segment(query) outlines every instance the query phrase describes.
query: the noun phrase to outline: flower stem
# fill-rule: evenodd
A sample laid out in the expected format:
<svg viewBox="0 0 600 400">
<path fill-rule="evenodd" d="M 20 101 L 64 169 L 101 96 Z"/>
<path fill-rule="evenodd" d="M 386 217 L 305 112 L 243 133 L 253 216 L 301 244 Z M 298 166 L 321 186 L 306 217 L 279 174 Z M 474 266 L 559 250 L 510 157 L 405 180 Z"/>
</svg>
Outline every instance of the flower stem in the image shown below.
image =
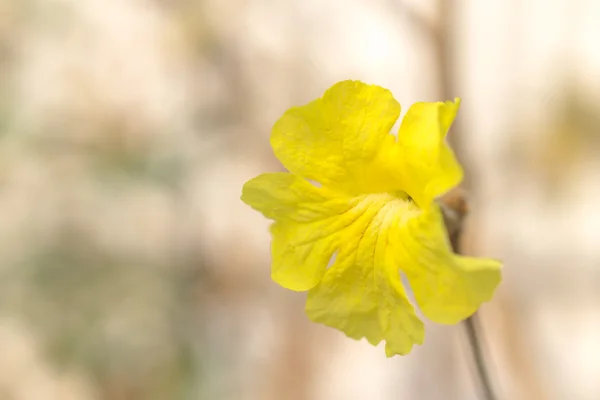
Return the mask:
<svg viewBox="0 0 600 400">
<path fill-rule="evenodd" d="M 488 370 L 486 366 L 485 357 L 480 338 L 481 334 L 477 319 L 477 312 L 463 322 L 467 335 L 468 341 L 470 345 L 472 354 L 483 394 L 485 400 L 498 400 L 494 392 Z"/>
<path fill-rule="evenodd" d="M 472 355 L 483 395 L 483 400 L 496 400 L 499 398 L 495 394 L 485 359 L 485 353 L 482 346 L 483 336 L 478 319 L 477 312 L 463 322 L 466 332 Z M 463 190 L 458 189 L 441 198 L 441 207 L 443 214 L 445 223 L 452 248 L 456 254 L 460 254 L 460 241 L 463 229 L 463 223 L 468 212 L 468 208 L 465 194 Z"/>
</svg>

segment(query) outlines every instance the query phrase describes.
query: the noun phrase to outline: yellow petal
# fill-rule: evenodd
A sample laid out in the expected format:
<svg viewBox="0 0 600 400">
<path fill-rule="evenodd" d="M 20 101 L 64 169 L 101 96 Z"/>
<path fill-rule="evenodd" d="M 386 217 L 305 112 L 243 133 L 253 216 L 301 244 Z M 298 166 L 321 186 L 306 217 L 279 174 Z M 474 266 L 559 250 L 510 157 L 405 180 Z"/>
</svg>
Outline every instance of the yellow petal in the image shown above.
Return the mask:
<svg viewBox="0 0 600 400">
<path fill-rule="evenodd" d="M 374 345 L 382 340 L 386 340 L 386 353 L 388 357 L 397 354 L 407 354 L 414 344 L 421 344 L 424 337 L 424 328 L 407 298 L 399 277 L 398 267 L 394 261 L 394 254 L 396 250 L 388 240 L 390 233 L 419 211 L 408 201 L 383 194 L 365 196 L 357 207 L 365 208 L 364 214 L 352 225 L 347 228 L 334 264 L 328 270 L 319 284 L 309 291 L 306 307 L 307 314 L 311 320 L 342 330 L 347 336 L 356 339 L 365 338 Z"/>
<path fill-rule="evenodd" d="M 271 136 L 271 142 L 275 155 L 289 171 L 331 187 L 341 188 L 353 194 L 375 192 L 374 179 L 380 183 L 384 181 L 369 164 L 374 162 L 384 141 L 393 142 L 395 138 L 389 133 L 400 113 L 400 106 L 389 91 L 380 87 L 356 81 L 342 81 L 327 90 L 323 97 L 303 106 L 290 109 L 275 123 Z"/>
<path fill-rule="evenodd" d="M 489 301 L 492 297 L 495 289 L 501 280 L 501 264 L 496 260 L 458 256 L 451 251 L 443 223 L 443 219 L 438 206 L 434 204 L 430 209 L 413 218 L 397 231 L 394 240 L 399 246 L 395 255 L 400 268 L 407 276 L 419 307 L 425 316 L 435 322 L 445 324 L 455 324 L 473 314 L 483 302 Z"/>
<path fill-rule="evenodd" d="M 297 221 L 308 221 L 321 218 L 324 213 L 331 214 L 330 210 L 326 210 L 329 205 L 322 206 L 331 199 L 331 195 L 327 194 L 325 190 L 318 188 L 295 174 L 283 173 L 268 173 L 262 174 L 250 180 L 243 185 L 241 200 L 270 219 L 276 220 L 289 219 Z"/>
<path fill-rule="evenodd" d="M 403 188 L 417 203 L 421 208 L 427 208 L 435 197 L 442 195 L 461 181 L 463 176 L 463 172 L 452 151 L 445 141 L 445 137 L 457 113 L 461 100 L 456 98 L 455 102 L 417 103 L 411 106 L 403 120 L 398 134 L 399 156 L 404 174 Z"/>
<path fill-rule="evenodd" d="M 242 196 L 243 201 L 276 222 L 270 227 L 273 238 L 271 249 L 272 257 L 272 278 L 283 287 L 298 291 L 308 290 L 319 282 L 332 256 L 342 237 L 341 230 L 356 218 L 361 210 L 353 210 L 351 199 L 337 196 L 323 188 L 318 188 L 296 175 L 285 173 L 272 173 L 261 175 L 247 182 L 243 187 Z"/>
</svg>

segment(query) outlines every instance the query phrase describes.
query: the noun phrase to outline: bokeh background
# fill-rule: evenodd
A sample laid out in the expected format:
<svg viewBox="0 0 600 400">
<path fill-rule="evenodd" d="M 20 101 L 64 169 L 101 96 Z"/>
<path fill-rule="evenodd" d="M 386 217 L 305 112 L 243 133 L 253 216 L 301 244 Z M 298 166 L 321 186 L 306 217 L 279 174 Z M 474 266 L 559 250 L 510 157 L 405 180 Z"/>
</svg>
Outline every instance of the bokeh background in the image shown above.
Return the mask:
<svg viewBox="0 0 600 400">
<path fill-rule="evenodd" d="M 309 102 L 338 80 L 358 79 L 390 88 L 405 109 L 413 102 L 462 98 L 463 104 L 450 137 L 465 168 L 472 212 L 462 244 L 468 253 L 503 259 L 505 280 L 496 298 L 480 310 L 488 363 L 500 400 L 600 400 L 600 57 L 600 2 L 596 0 L 195 0 L 0 0 L 0 400 L 205 400 L 474 400 L 480 398 L 463 327 L 429 325 L 425 344 L 406 357 L 384 358 L 384 351 L 309 322 L 303 312 L 304 295 L 283 290 L 270 281 L 268 222 L 239 201 L 242 183 L 261 172 L 281 170 L 267 143 L 271 125 L 287 108 Z"/>
</svg>

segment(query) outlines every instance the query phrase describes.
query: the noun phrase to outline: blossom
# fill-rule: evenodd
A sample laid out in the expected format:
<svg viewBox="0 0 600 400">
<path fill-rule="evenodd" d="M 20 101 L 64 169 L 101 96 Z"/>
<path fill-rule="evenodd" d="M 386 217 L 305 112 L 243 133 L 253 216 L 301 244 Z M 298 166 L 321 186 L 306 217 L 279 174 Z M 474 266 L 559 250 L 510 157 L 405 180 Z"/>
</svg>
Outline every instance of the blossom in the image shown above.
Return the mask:
<svg viewBox="0 0 600 400">
<path fill-rule="evenodd" d="M 501 279 L 500 263 L 495 260 L 462 256 L 452 253 L 440 208 L 434 200 L 462 181 L 463 171 L 444 139 L 459 108 L 460 100 L 430 103 L 415 103 L 406 113 L 396 137 L 390 131 L 400 115 L 400 106 L 387 89 L 357 81 L 342 81 L 327 90 L 322 97 L 303 106 L 291 108 L 274 124 L 270 140 L 274 153 L 289 172 L 265 173 L 250 180 L 243 187 L 241 200 L 274 221 L 271 227 L 272 279 L 283 287 L 295 291 L 308 291 L 305 311 L 311 320 L 338 329 L 353 339 L 366 338 L 373 346 L 385 340 L 386 356 L 404 355 L 424 340 L 424 326 L 407 296 L 400 273 L 406 275 L 421 313 L 430 320 L 442 324 L 455 324 L 473 314 L 483 302 L 489 301 Z"/>
</svg>

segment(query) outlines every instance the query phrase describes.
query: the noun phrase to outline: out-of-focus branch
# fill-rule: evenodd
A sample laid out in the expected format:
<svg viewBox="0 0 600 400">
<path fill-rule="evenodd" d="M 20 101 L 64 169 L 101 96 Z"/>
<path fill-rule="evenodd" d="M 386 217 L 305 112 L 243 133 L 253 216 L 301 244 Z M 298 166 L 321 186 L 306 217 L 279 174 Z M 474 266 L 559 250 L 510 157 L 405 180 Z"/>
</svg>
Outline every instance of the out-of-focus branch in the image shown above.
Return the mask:
<svg viewBox="0 0 600 400">
<path fill-rule="evenodd" d="M 438 40 L 439 32 L 439 21 L 429 17 L 424 14 L 417 11 L 402 1 L 400 0 L 390 0 L 389 2 L 390 8 L 396 11 L 406 19 L 420 34 L 433 40 Z"/>
<path fill-rule="evenodd" d="M 441 98 L 445 100 L 453 99 L 456 95 L 453 91 L 454 82 L 453 71 L 454 62 L 450 43 L 453 27 L 456 3 L 450 0 L 438 0 L 437 5 L 438 17 L 435 21 L 428 18 L 403 2 L 398 0 L 391 0 L 391 4 L 404 15 L 420 34 L 427 38 L 432 42 L 438 65 L 438 75 Z M 468 205 L 464 190 L 456 189 L 442 199 L 441 204 L 445 222 L 452 248 L 456 253 L 460 253 L 460 242 L 464 220 L 468 212 Z M 481 342 L 481 333 L 477 321 L 477 313 L 464 321 L 465 328 L 485 400 L 497 400 L 486 364 Z M 456 135 L 456 125 L 453 130 L 452 142 L 458 153 L 462 153 L 460 146 L 460 136 Z"/>
<path fill-rule="evenodd" d="M 401 1 L 391 0 L 392 5 L 405 16 L 421 34 L 432 42 L 438 65 L 438 76 L 441 96 L 444 100 L 454 98 L 453 87 L 453 62 L 450 43 L 451 37 L 455 2 L 448 0 L 438 0 L 437 4 L 438 14 L 438 19 L 433 21 Z M 465 193 L 462 189 L 457 189 L 443 198 L 441 204 L 448 235 L 453 249 L 456 253 L 460 253 L 460 242 L 464 220 L 468 212 L 468 206 Z M 496 400 L 496 398 L 489 375 L 481 342 L 476 313 L 463 322 L 464 324 L 485 400 Z M 460 155 L 460 138 L 456 134 L 456 125 L 453 130 L 452 142 Z"/>
</svg>

